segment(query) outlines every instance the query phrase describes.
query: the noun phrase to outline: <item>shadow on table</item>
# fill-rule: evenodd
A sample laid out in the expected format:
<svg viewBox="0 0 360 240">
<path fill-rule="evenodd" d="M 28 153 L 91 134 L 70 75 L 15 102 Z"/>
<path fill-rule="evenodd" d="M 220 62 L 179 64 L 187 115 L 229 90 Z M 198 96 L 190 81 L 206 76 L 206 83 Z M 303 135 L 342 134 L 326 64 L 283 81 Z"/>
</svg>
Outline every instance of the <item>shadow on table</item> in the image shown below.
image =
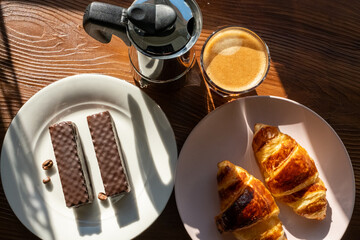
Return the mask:
<svg viewBox="0 0 360 240">
<path fill-rule="evenodd" d="M 9 123 L 9 119 L 13 119 L 20 108 L 23 104 L 20 91 L 19 92 L 18 80 L 14 69 L 11 51 L 6 27 L 4 21 L 3 10 L 0 5 L 0 50 L 3 56 L 0 60 L 0 91 L 5 101 L 0 116 L 0 146 L 3 146 L 4 137 Z M 22 135 L 21 131 L 23 126 L 19 119 L 19 129 L 14 130 L 9 136 L 12 139 L 28 146 L 30 144 Z M 9 232 L 14 232 L 13 236 L 17 236 L 23 232 L 28 232 L 28 230 L 21 225 L 19 221 L 6 226 Z M 10 178 L 15 178 L 15 170 L 17 175 L 19 174 L 20 181 L 26 181 L 31 178 L 26 174 L 19 173 L 15 167 L 6 172 Z M 13 218 L 14 214 L 8 203 L 4 200 L 4 206 L 2 206 L 3 211 L 9 216 Z M 27 207 L 34 215 L 38 214 L 38 209 L 30 203 Z M 2 180 L 0 180 L 0 195 L 4 197 L 4 192 Z M 8 152 L 4 149 L 2 149 L 2 155 L 4 159 L 9 157 Z M 27 154 L 26 149 L 17 153 L 23 156 Z M 28 191 L 23 185 L 20 186 L 25 188 L 23 189 L 15 189 L 18 193 L 23 190 Z M 48 219 L 48 215 L 46 211 L 44 211 L 45 218 Z M 30 221 L 26 221 L 26 224 L 30 224 Z M 33 239 L 37 239 L 37 237 L 33 235 Z M 50 238 L 55 239 L 52 234 Z M 28 164 L 26 161 L 24 165 Z M 36 194 L 35 192 L 30 194 Z M 22 208 L 21 204 L 19 208 Z"/>
<path fill-rule="evenodd" d="M 32 5 L 40 5 L 50 7 L 56 9 L 70 9 L 82 12 L 86 9 L 86 6 L 92 2 L 94 2 L 94 0 L 74 0 L 76 1 L 68 0 L 55 0 L 51 1 L 37 0 L 13 0 L 19 2 L 24 2 L 25 4 Z M 101 0 L 98 2 L 102 2 L 116 5 L 124 7 L 128 7 L 135 1 L 133 0 Z"/>
<path fill-rule="evenodd" d="M 5 57 L 0 59 L 0 86 L 1 92 L 4 97 L 7 111 L 11 119 L 14 117 L 19 109 L 23 104 L 20 93 L 18 85 L 18 80 L 15 73 L 13 63 L 12 57 L 7 31 L 5 26 L 3 17 L 2 8 L 0 8 L 0 29 L 1 39 L 2 45 L 0 45 L 0 49 L 4 52 Z M 0 144 L 2 147 L 2 143 L 7 127 L 3 119 L 6 113 L 2 112 L 0 118 Z M 9 71 L 5 71 L 6 68 Z"/>
<path fill-rule="evenodd" d="M 344 5 L 340 2 L 332 4 L 322 4 L 320 8 L 312 5 L 314 3 L 306 2 L 297 5 L 290 1 L 286 7 L 287 11 L 272 16 L 271 20 L 274 26 L 282 26 L 272 30 L 273 34 L 282 38 L 271 37 L 269 43 L 274 68 L 280 79 L 288 98 L 296 101 L 308 107 L 322 117 L 336 132 L 344 144 L 348 152 L 355 170 L 355 189 L 359 189 L 359 172 L 356 168 L 359 162 L 357 151 L 359 145 L 357 140 L 360 133 L 359 121 L 360 117 L 360 100 L 357 65 L 360 61 L 359 48 L 360 30 L 351 24 L 357 22 L 353 19 L 360 20 L 358 12 L 352 10 L 357 7 L 353 5 Z M 351 239 L 359 235 L 359 218 L 360 210 L 358 193 L 355 192 L 355 207 L 348 227 L 342 239 Z M 338 192 L 337 188 L 341 188 L 342 176 L 326 170 L 330 167 L 326 165 L 320 166 L 324 171 L 324 178 L 328 179 L 329 184 L 328 189 L 332 189 L 334 193 Z M 340 195 L 336 200 L 344 212 L 349 210 L 349 206 L 343 207 L 349 202 L 348 198 L 345 204 Z M 319 143 L 326 142 L 323 140 L 316 141 L 316 136 L 309 138 L 314 148 L 320 147 Z M 312 15 L 321 16 L 316 22 L 304 17 Z M 286 20 L 287 25 L 279 25 Z M 311 137 L 311 131 L 307 134 Z M 340 213 L 335 212 L 332 216 Z"/>
<path fill-rule="evenodd" d="M 204 81 L 199 64 L 197 61 L 193 68 L 189 72 L 184 79 L 178 80 L 181 82 L 166 84 L 151 84 L 142 90 L 150 96 L 162 109 L 166 115 L 174 131 L 178 148 L 180 150 L 186 139 L 192 130 L 199 122 L 203 118 L 209 113 L 218 107 L 226 103 L 245 96 L 256 95 L 255 90 L 244 95 L 237 97 L 231 97 L 225 98 L 213 92 Z M 135 84 L 140 87 L 139 83 L 135 81 Z"/>
</svg>

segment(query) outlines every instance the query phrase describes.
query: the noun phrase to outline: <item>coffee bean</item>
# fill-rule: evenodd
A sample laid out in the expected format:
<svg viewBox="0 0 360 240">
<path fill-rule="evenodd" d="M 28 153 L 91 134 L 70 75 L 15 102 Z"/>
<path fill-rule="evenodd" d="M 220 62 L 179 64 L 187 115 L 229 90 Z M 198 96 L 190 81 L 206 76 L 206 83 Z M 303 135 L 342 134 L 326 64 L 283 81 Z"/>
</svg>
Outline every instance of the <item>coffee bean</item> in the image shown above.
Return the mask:
<svg viewBox="0 0 360 240">
<path fill-rule="evenodd" d="M 44 163 L 43 161 L 42 167 L 45 171 L 46 170 L 50 169 L 53 165 L 53 161 L 50 159 L 46 160 Z"/>
<path fill-rule="evenodd" d="M 51 178 L 47 176 L 47 177 L 43 179 L 43 183 L 46 184 L 50 182 L 51 180 Z"/>
<path fill-rule="evenodd" d="M 107 199 L 107 195 L 105 193 L 101 192 L 98 194 L 98 199 L 102 201 L 108 200 Z"/>
</svg>

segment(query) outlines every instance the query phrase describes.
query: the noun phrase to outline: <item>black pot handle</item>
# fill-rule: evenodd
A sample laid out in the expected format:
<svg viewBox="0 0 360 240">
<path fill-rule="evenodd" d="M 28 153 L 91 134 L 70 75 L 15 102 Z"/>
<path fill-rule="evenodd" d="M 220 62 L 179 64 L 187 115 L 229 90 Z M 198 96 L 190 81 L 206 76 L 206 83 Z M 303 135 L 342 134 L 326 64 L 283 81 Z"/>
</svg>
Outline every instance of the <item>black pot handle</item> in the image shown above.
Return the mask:
<svg viewBox="0 0 360 240">
<path fill-rule="evenodd" d="M 127 35 L 128 20 L 141 31 L 145 35 L 158 36 L 172 29 L 178 16 L 173 8 L 167 5 L 161 4 L 149 4 L 145 3 L 141 4 L 135 4 L 127 9 L 115 5 L 99 2 L 93 2 L 88 5 L 84 13 L 83 20 L 83 27 L 88 34 L 95 39 L 103 43 L 110 43 L 113 34 L 121 38 L 128 47 L 132 44 Z"/>
<path fill-rule="evenodd" d="M 84 13 L 83 20 L 83 26 L 85 30 L 90 36 L 99 41 L 103 43 L 109 43 L 111 40 L 113 34 L 121 38 L 128 47 L 131 43 L 127 36 L 127 12 L 126 14 L 127 9 L 115 5 L 99 2 L 93 2 L 88 5 Z"/>
</svg>

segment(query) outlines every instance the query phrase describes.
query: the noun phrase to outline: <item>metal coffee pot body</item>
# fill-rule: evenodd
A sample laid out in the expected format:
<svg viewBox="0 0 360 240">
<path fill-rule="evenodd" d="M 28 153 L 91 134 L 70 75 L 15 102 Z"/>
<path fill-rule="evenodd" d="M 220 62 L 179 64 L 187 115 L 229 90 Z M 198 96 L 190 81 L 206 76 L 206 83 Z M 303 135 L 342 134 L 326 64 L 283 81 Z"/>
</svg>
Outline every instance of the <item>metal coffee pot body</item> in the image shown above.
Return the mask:
<svg viewBox="0 0 360 240">
<path fill-rule="evenodd" d="M 94 2 L 89 5 L 84 14 L 83 23 L 85 31 L 91 36 L 97 40 L 104 43 L 109 43 L 113 34 L 121 38 L 129 48 L 129 54 L 130 62 L 134 71 L 134 78 L 141 83 L 166 83 L 175 81 L 184 77 L 194 64 L 196 60 L 193 47 L 200 35 L 202 27 L 202 15 L 199 7 L 194 0 L 137 0 L 127 9 L 106 3 Z"/>
</svg>

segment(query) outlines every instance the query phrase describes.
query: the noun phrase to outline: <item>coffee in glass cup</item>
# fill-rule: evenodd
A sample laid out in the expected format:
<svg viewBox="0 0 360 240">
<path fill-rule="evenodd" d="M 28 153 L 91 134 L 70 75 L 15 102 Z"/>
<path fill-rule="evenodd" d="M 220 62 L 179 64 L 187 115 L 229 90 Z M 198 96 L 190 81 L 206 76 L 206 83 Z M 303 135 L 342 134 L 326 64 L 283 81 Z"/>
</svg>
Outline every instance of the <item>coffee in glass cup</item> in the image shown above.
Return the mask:
<svg viewBox="0 0 360 240">
<path fill-rule="evenodd" d="M 270 55 L 269 50 L 265 42 L 256 34 L 250 30 L 242 27 L 234 26 L 229 26 L 216 31 L 208 38 L 203 47 L 200 61 L 204 76 L 211 89 L 223 96 L 235 96 L 255 89 L 265 78 L 270 66 Z"/>
</svg>

